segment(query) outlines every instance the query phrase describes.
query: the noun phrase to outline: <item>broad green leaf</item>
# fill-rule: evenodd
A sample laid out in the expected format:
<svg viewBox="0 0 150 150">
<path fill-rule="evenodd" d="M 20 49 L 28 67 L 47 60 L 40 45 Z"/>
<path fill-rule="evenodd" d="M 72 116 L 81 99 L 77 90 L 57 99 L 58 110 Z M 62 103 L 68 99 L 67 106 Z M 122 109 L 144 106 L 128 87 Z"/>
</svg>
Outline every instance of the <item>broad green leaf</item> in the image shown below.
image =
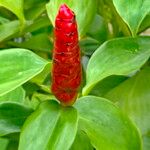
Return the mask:
<svg viewBox="0 0 150 150">
<path fill-rule="evenodd" d="M 27 9 L 34 7 L 34 6 L 39 4 L 40 3 L 45 3 L 49 0 L 25 0 L 24 3 L 24 8 Z"/>
<path fill-rule="evenodd" d="M 82 36 L 83 36 L 88 29 L 89 25 L 93 19 L 94 16 L 96 12 L 96 1 L 90 0 L 73 0 L 75 1 L 69 0 L 50 0 L 50 1 L 46 6 L 48 15 L 54 27 L 54 25 L 55 19 L 58 12 L 58 10 L 61 4 L 65 4 L 64 3 L 68 5 L 75 13 L 77 21 L 77 23 L 79 30 L 79 35 Z"/>
<path fill-rule="evenodd" d="M 46 79 L 50 73 L 50 71 L 52 67 L 52 62 L 51 60 L 47 66 L 46 64 L 46 66 L 42 72 L 30 80 L 33 82 L 40 85 L 38 86 L 42 86 L 41 85 Z M 50 88 L 48 88 L 48 91 L 50 91 Z"/>
<path fill-rule="evenodd" d="M 27 25 L 24 31 L 25 33 L 29 32 L 33 32 L 42 28 L 45 28 L 49 26 L 49 28 L 50 26 L 51 28 L 49 18 L 47 16 L 43 16 L 35 20 L 33 21 L 35 22 L 29 22 L 29 23 L 28 27 Z"/>
<path fill-rule="evenodd" d="M 71 150 L 93 150 L 93 148 L 88 137 L 87 136 L 84 132 L 79 130 L 77 133 L 76 137 L 73 144 L 70 149 Z"/>
<path fill-rule="evenodd" d="M 7 149 L 5 150 L 18 150 L 18 141 L 11 139 L 13 140 L 10 140 L 7 146 Z"/>
<path fill-rule="evenodd" d="M 87 74 L 86 80 L 86 84 L 83 90 L 83 95 L 84 95 L 88 94 L 91 89 L 100 81 L 105 78 L 111 75 L 127 75 L 139 69 L 148 59 L 150 55 L 150 37 L 140 37 L 136 38 L 120 38 L 105 42 L 104 44 L 97 49 L 90 59 L 87 68 L 86 76 Z"/>
<path fill-rule="evenodd" d="M 0 136 L 3 136 L 11 133 L 20 132 L 20 128 L 21 128 L 25 120 L 32 112 L 32 110 L 31 109 L 19 104 L 10 102 L 3 102 L 5 103 L 0 103 Z"/>
<path fill-rule="evenodd" d="M 128 78 L 124 76 L 110 76 L 108 77 L 107 77 L 101 81 L 91 90 L 89 95 L 93 95 L 97 96 L 102 97 L 112 89 L 120 84 Z"/>
<path fill-rule="evenodd" d="M 0 62 L 1 60 L 0 67 L 0 96 L 1 96 L 13 90 L 29 80 L 41 72 L 48 63 L 47 61 L 41 58 L 32 52 L 28 50 L 16 48 L 12 49 L 2 50 L 0 52 Z"/>
<path fill-rule="evenodd" d="M 150 150 L 150 136 L 143 136 L 143 150 Z"/>
<path fill-rule="evenodd" d="M 87 35 L 95 39 L 101 43 L 102 43 L 107 40 L 108 35 L 108 31 L 105 20 L 100 16 L 101 15 L 96 14 L 92 23 L 89 28 L 87 32 Z"/>
<path fill-rule="evenodd" d="M 136 128 L 126 115 L 121 112 L 114 104 L 103 98 L 92 96 L 88 96 L 84 97 L 81 97 L 77 102 L 74 107 L 78 110 L 79 114 L 79 125 L 80 129 L 84 131 L 88 136 L 90 138 L 91 142 L 96 149 L 99 150 L 141 150 L 141 140 L 138 132 Z"/>
<path fill-rule="evenodd" d="M 147 67 L 139 72 L 138 74 L 127 80 L 115 88 L 108 92 L 105 97 L 111 100 L 116 101 L 117 101 L 117 103 L 123 111 L 129 115 L 134 122 L 135 122 L 142 132 L 143 135 L 150 133 L 150 110 L 149 112 L 150 106 L 150 67 Z"/>
<path fill-rule="evenodd" d="M 49 100 L 57 100 L 54 95 L 50 94 L 41 94 L 36 92 L 32 95 L 32 99 L 30 101 L 31 106 L 34 110 L 35 109 L 38 107 L 41 102 Z"/>
<path fill-rule="evenodd" d="M 30 49 L 36 51 L 43 51 L 50 52 L 50 51 L 52 48 L 52 44 L 49 40 L 48 38 L 48 34 L 46 33 L 39 33 L 41 34 L 33 35 L 28 39 L 27 40 L 20 43 L 21 42 L 16 43 L 18 42 L 9 42 L 10 45 L 17 47 Z M 34 43 L 36 44 L 33 44 Z"/>
<path fill-rule="evenodd" d="M 24 10 L 25 18 L 28 20 L 34 20 L 38 17 L 40 16 L 41 18 L 40 14 L 41 16 L 42 14 L 46 9 L 46 7 L 45 6 L 48 1 L 49 0 L 25 0 L 24 3 Z"/>
<path fill-rule="evenodd" d="M 90 37 L 87 37 L 80 40 L 80 48 L 82 52 L 86 55 L 92 55 L 97 48 L 99 47 L 100 43 L 100 42 L 95 39 L 94 39 Z"/>
<path fill-rule="evenodd" d="M 8 150 L 6 149 L 9 142 L 9 140 L 8 139 L 0 138 L 0 149 L 3 150 Z"/>
<path fill-rule="evenodd" d="M 40 88 L 37 84 L 36 84 L 29 81 L 30 82 L 25 82 L 27 83 L 23 84 L 23 87 L 26 92 L 26 96 L 27 96 L 31 97 L 33 94 L 35 92 L 41 89 Z"/>
<path fill-rule="evenodd" d="M 20 20 L 21 24 L 23 25 L 25 21 L 23 11 L 23 0 L 0 0 L 0 6 L 2 6 L 14 13 Z"/>
<path fill-rule="evenodd" d="M 142 23 L 141 24 L 139 31 L 140 32 L 141 32 L 149 28 L 150 26 L 150 12 L 144 19 Z"/>
<path fill-rule="evenodd" d="M 48 101 L 41 103 L 41 104 L 37 110 L 27 119 L 23 127 L 20 138 L 19 146 L 19 150 L 68 150 L 71 146 L 75 138 L 77 130 L 78 118 L 77 112 L 74 108 L 70 107 L 66 107 L 66 108 L 61 106 L 55 101 Z"/>
<path fill-rule="evenodd" d="M 82 67 L 84 72 L 86 72 L 87 66 L 89 60 L 89 57 L 85 55 L 84 56 L 82 56 L 81 61 L 82 62 Z M 85 79 L 83 79 L 84 81 Z M 84 78 L 84 77 L 83 77 Z"/>
<path fill-rule="evenodd" d="M 129 27 L 131 31 L 133 36 L 135 36 L 138 31 L 140 25 L 145 17 L 150 11 L 150 1 L 148 0 L 113 0 L 113 2 L 117 11 Z"/>
<path fill-rule="evenodd" d="M 31 20 L 33 20 L 37 18 L 44 12 L 46 8 L 45 7 L 46 3 L 39 3 L 35 2 L 37 3 L 32 7 L 26 10 L 25 11 L 25 15 L 26 19 Z"/>
<path fill-rule="evenodd" d="M 2 138 L 6 138 L 9 139 L 9 144 L 11 140 L 15 142 L 15 141 L 19 141 L 20 132 L 15 132 L 13 133 L 12 133 L 2 136 Z"/>
<path fill-rule="evenodd" d="M 22 103 L 24 101 L 25 97 L 25 92 L 23 88 L 21 87 L 19 87 L 10 92 L 2 96 L 0 96 L 0 102 L 3 101 L 1 102 L 6 101 L 14 101 Z"/>
<path fill-rule="evenodd" d="M 1 42 L 14 34 L 18 32 L 19 32 L 19 21 L 15 20 L 17 21 L 13 21 L 3 24 L 0 25 L 0 42 Z"/>
<path fill-rule="evenodd" d="M 6 18 L 0 16 L 0 24 L 4 24 L 9 22 L 10 21 Z"/>
</svg>

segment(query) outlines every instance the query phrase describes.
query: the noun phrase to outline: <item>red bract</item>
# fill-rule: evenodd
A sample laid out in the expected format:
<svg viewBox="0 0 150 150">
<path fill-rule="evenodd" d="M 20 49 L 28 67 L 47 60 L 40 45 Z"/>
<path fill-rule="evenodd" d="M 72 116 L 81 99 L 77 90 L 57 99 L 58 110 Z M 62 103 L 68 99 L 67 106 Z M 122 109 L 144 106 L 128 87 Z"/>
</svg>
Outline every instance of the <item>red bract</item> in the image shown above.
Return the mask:
<svg viewBox="0 0 150 150">
<path fill-rule="evenodd" d="M 82 72 L 80 58 L 80 50 L 78 42 L 78 38 L 77 25 L 74 12 L 68 8 L 64 3 L 63 5 L 61 5 L 57 16 L 55 22 L 55 28 L 54 32 L 55 36 L 54 44 L 53 57 L 52 78 L 52 91 L 56 98 L 64 105 L 72 105 L 75 101 L 77 97 L 79 87 L 81 83 L 81 78 Z"/>
</svg>

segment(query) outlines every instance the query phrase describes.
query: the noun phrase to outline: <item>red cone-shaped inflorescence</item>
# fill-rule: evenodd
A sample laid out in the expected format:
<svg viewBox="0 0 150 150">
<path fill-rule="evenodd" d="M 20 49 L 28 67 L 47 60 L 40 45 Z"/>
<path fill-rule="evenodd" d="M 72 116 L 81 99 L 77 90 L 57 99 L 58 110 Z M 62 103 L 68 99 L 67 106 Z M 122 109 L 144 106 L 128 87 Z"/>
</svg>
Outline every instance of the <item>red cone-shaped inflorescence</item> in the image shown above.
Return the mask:
<svg viewBox="0 0 150 150">
<path fill-rule="evenodd" d="M 81 79 L 82 73 L 80 57 L 80 50 L 78 42 L 78 38 L 77 25 L 74 12 L 68 8 L 64 3 L 63 5 L 61 5 L 55 21 L 55 28 L 54 32 L 55 36 L 54 44 L 53 57 L 52 78 L 52 91 L 56 98 L 64 105 L 69 106 L 67 105 L 72 105 L 75 101 L 77 97 L 79 87 L 81 83 Z"/>
</svg>

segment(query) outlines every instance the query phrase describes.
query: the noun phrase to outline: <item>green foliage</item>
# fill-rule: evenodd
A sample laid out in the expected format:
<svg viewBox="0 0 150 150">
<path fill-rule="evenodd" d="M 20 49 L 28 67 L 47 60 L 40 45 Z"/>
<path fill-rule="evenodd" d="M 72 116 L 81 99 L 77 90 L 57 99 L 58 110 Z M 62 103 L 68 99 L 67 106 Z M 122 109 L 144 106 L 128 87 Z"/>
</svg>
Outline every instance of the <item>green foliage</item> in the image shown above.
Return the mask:
<svg viewBox="0 0 150 150">
<path fill-rule="evenodd" d="M 0 41 L 6 40 L 7 38 L 16 33 L 19 32 L 19 21 L 15 20 L 16 21 L 13 21 L 0 25 Z"/>
<path fill-rule="evenodd" d="M 93 150 L 93 148 L 88 137 L 87 136 L 84 132 L 85 131 L 79 130 L 76 135 L 74 142 L 72 145 L 70 149 L 73 150 Z"/>
<path fill-rule="evenodd" d="M 0 103 L 0 136 L 3 136 L 11 133 L 20 132 L 20 130 L 26 118 L 32 113 L 32 109 L 31 109 L 19 104 L 11 102 L 3 102 L 5 103 Z"/>
<path fill-rule="evenodd" d="M 53 101 L 47 101 L 42 103 L 38 109 L 29 117 L 28 118 L 25 123 L 22 130 L 20 139 L 19 150 L 27 150 L 25 149 L 31 150 L 44 149 L 51 150 L 55 149 L 60 150 L 65 149 L 65 150 L 69 149 L 73 142 L 77 131 L 78 116 L 77 111 L 73 108 L 70 107 L 66 108 L 60 106 L 57 102 Z"/>
<path fill-rule="evenodd" d="M 118 106 L 127 114 L 129 115 L 131 119 L 135 122 L 141 131 L 141 132 L 144 137 L 144 139 L 146 138 L 148 139 L 150 131 L 150 121 L 149 123 L 150 118 L 150 114 L 149 110 L 150 106 L 150 100 L 149 102 L 150 96 L 150 67 L 148 67 L 139 72 L 138 74 L 127 80 L 106 94 L 106 95 L 104 96 L 113 101 L 117 101 Z"/>
<path fill-rule="evenodd" d="M 149 150 L 150 148 L 150 86 L 150 35 L 149 31 L 150 23 L 150 0 L 23 0 L 0 0 L 0 150 L 92 150 Z M 54 36 L 53 35 L 54 23 L 59 7 L 62 3 L 67 4 L 75 13 L 78 27 L 80 48 L 82 56 L 83 74 L 83 80 L 76 103 L 70 107 L 61 106 L 50 90 L 51 82 L 52 56 Z"/>
<path fill-rule="evenodd" d="M 21 102 L 22 103 L 24 101 L 25 97 L 25 91 L 21 86 L 17 88 L 12 91 L 5 94 L 1 96 L 0 97 L 0 102 L 4 101 L 8 101 Z"/>
<path fill-rule="evenodd" d="M 120 1 L 116 0 L 113 0 L 114 6 L 115 4 L 116 9 L 122 18 L 127 24 L 129 27 L 131 31 L 133 36 L 135 36 L 137 33 L 140 25 L 143 20 L 148 13 L 150 13 L 150 1 L 148 0 L 124 0 Z"/>
<path fill-rule="evenodd" d="M 23 5 L 23 0 L 12 0 L 14 1 L 8 0 L 0 0 L 0 6 L 2 6 L 13 12 L 20 20 L 20 21 L 23 26 L 25 20 L 24 20 Z"/>
<path fill-rule="evenodd" d="M 1 70 L 0 75 L 0 95 L 2 95 L 10 91 L 11 91 L 29 80 L 42 71 L 48 62 L 45 60 L 36 55 L 30 51 L 28 51 L 24 49 L 11 49 L 7 50 L 4 50 L 0 52 L 0 59 L 2 62 L 0 65 Z"/>
<path fill-rule="evenodd" d="M 130 120 L 122 113 L 120 111 L 117 107 L 115 107 L 113 103 L 111 103 L 105 99 L 97 97 L 89 96 L 85 97 L 81 97 L 75 105 L 75 106 L 79 112 L 79 125 L 82 131 L 86 132 L 92 143 L 96 149 L 100 149 L 109 150 L 111 146 L 111 150 L 121 150 L 119 149 L 126 150 L 134 150 L 132 149 L 140 150 L 141 148 L 140 138 L 139 134 L 134 126 Z"/>
<path fill-rule="evenodd" d="M 112 40 L 105 43 L 98 48 L 92 56 L 88 64 L 87 69 L 86 75 L 87 75 L 86 85 L 83 90 L 83 95 L 89 94 L 88 93 L 94 85 L 106 77 L 110 76 L 111 75 L 127 75 L 139 69 L 148 59 L 150 55 L 150 49 L 149 45 L 150 41 L 150 38 L 146 37 L 142 37 L 140 38 L 125 38 Z"/>
<path fill-rule="evenodd" d="M 0 138 L 0 140 L 1 150 L 5 150 L 7 147 L 9 141 L 7 140 L 9 139 Z"/>
</svg>

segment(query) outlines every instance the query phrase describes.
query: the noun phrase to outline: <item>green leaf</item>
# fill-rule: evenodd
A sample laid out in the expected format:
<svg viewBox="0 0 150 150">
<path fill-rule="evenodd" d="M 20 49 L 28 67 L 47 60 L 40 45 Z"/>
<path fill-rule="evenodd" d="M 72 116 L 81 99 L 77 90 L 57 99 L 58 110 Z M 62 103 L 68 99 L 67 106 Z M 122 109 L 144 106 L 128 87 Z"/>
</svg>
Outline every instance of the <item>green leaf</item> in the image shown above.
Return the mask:
<svg viewBox="0 0 150 150">
<path fill-rule="evenodd" d="M 89 25 L 93 19 L 94 16 L 96 12 L 96 1 L 90 0 L 77 0 L 73 1 L 67 0 L 50 0 L 50 1 L 46 6 L 48 15 L 54 27 L 54 25 L 55 19 L 58 12 L 58 10 L 61 4 L 65 4 L 64 3 L 68 5 L 75 13 L 76 17 L 79 30 L 79 35 L 82 36 L 83 36 L 88 29 Z"/>
<path fill-rule="evenodd" d="M 31 49 L 35 51 L 42 51 L 46 52 L 44 51 L 49 52 L 52 48 L 52 44 L 49 40 L 48 38 L 48 34 L 46 33 L 39 33 L 41 34 L 33 35 L 28 39 L 27 40 L 20 43 L 21 42 L 16 43 L 18 42 L 9 42 L 10 45 L 17 47 Z"/>
<path fill-rule="evenodd" d="M 97 40 L 101 43 L 102 43 L 107 40 L 108 35 L 108 31 L 105 20 L 100 16 L 101 15 L 96 14 L 92 23 L 89 28 L 87 32 L 87 35 L 92 37 L 93 38 Z"/>
<path fill-rule="evenodd" d="M 34 7 L 34 6 L 39 4 L 40 3 L 45 3 L 49 0 L 25 0 L 24 3 L 24 8 L 27 9 Z"/>
<path fill-rule="evenodd" d="M 150 136 L 144 136 L 143 139 L 143 150 L 149 150 L 150 148 Z"/>
<path fill-rule="evenodd" d="M 0 17 L 0 24 L 4 24 L 9 22 L 9 20 L 8 19 L 1 16 Z"/>
<path fill-rule="evenodd" d="M 23 0 L 12 0 L 14 1 L 10 0 L 0 0 L 0 6 L 2 6 L 14 13 L 20 20 L 21 24 L 23 25 L 25 21 L 23 11 Z"/>
<path fill-rule="evenodd" d="M 8 150 L 6 149 L 9 142 L 9 140 L 8 139 L 0 138 L 0 146 L 1 148 L 0 149 L 3 150 Z"/>
<path fill-rule="evenodd" d="M 131 117 L 131 118 L 137 125 L 140 129 L 143 135 L 150 133 L 150 110 L 149 112 L 150 106 L 150 67 L 147 67 L 138 73 L 138 74 L 127 80 L 109 92 L 104 96 L 111 100 L 116 101 L 117 101 L 117 103 L 123 111 Z"/>
<path fill-rule="evenodd" d="M 48 63 L 47 61 L 41 58 L 32 52 L 24 49 L 15 49 L 1 50 L 0 53 L 0 61 L 1 59 L 0 68 L 0 96 L 1 96 L 13 90 L 29 80 L 41 72 Z"/>
<path fill-rule="evenodd" d="M 44 16 L 40 17 L 37 19 L 33 21 L 35 22 L 30 22 L 28 26 L 27 25 L 24 31 L 25 33 L 29 32 L 33 32 L 42 28 L 51 27 L 50 24 L 49 18 L 47 16 Z"/>
<path fill-rule="evenodd" d="M 36 4 L 28 9 L 26 10 L 25 11 L 25 15 L 26 19 L 31 20 L 33 20 L 40 16 L 45 10 L 46 9 L 45 6 L 46 3 L 42 3 L 36 2 Z"/>
<path fill-rule="evenodd" d="M 113 2 L 115 6 L 117 11 L 129 27 L 131 31 L 133 36 L 135 36 L 138 31 L 140 25 L 145 17 L 150 11 L 150 1 L 148 0 L 113 0 Z"/>
<path fill-rule="evenodd" d="M 23 83 L 23 87 L 26 92 L 26 96 L 27 96 L 31 97 L 33 94 L 34 93 L 39 90 L 40 90 L 40 87 L 36 84 L 29 81 L 28 83 L 27 81 L 24 85 Z"/>
<path fill-rule="evenodd" d="M 50 71 L 52 68 L 52 61 L 50 61 L 48 65 L 46 65 L 43 71 L 39 74 L 30 80 L 33 82 L 40 85 L 38 86 L 42 86 L 41 85 L 46 79 L 50 73 Z M 50 89 L 48 88 L 49 93 L 50 91 Z"/>
<path fill-rule="evenodd" d="M 12 140 L 9 141 L 8 145 L 6 150 L 18 150 L 18 141 L 12 139 Z"/>
<path fill-rule="evenodd" d="M 87 136 L 83 131 L 78 131 L 75 139 L 73 144 L 70 149 L 71 150 L 93 150 L 93 148 L 88 137 Z"/>
<path fill-rule="evenodd" d="M 141 24 L 139 31 L 140 32 L 141 32 L 149 28 L 150 26 L 150 12 L 144 19 L 142 23 Z"/>
<path fill-rule="evenodd" d="M 108 38 L 112 38 L 116 37 L 120 36 L 119 37 L 124 35 L 125 36 L 129 36 L 131 35 L 130 30 L 129 30 L 127 25 L 126 24 L 119 15 L 116 10 L 113 4 L 112 0 L 98 0 L 98 11 L 99 13 L 103 18 L 108 27 L 107 26 L 108 34 Z"/>
<path fill-rule="evenodd" d="M 49 100 L 57 100 L 54 95 L 50 94 L 41 94 L 36 92 L 32 95 L 32 99 L 30 101 L 30 106 L 34 109 L 36 109 L 39 105 L 41 102 Z"/>
<path fill-rule="evenodd" d="M 20 128 L 21 128 L 26 118 L 30 115 L 32 111 L 31 109 L 19 104 L 15 103 L 7 102 L 3 102 L 5 103 L 0 103 L 0 136 L 3 136 L 11 133 L 20 132 Z"/>
<path fill-rule="evenodd" d="M 3 101 L 14 101 L 22 103 L 24 101 L 25 97 L 25 92 L 23 88 L 21 87 L 19 87 L 10 92 L 2 96 L 0 96 L 0 102 Z"/>
<path fill-rule="evenodd" d="M 124 38 L 114 39 L 110 41 L 105 42 L 104 44 L 97 49 L 90 59 L 87 68 L 86 76 L 87 74 L 86 81 L 86 85 L 83 90 L 83 95 L 86 95 L 98 82 L 107 77 L 111 75 L 127 75 L 139 69 L 148 59 L 150 55 L 150 37 L 140 37 L 136 38 Z"/>
<path fill-rule="evenodd" d="M 40 15 L 43 13 L 44 10 L 45 12 L 46 8 L 45 6 L 48 1 L 49 0 L 25 0 L 24 3 L 24 10 L 25 18 L 28 20 L 33 20 L 40 16 L 41 17 Z"/>
<path fill-rule="evenodd" d="M 102 97 L 112 89 L 117 86 L 121 83 L 127 79 L 127 77 L 123 76 L 111 76 L 107 77 L 101 81 L 91 90 L 89 95 L 93 95 L 97 96 Z"/>
<path fill-rule="evenodd" d="M 74 108 L 70 107 L 66 107 L 66 108 L 61 106 L 55 101 L 48 101 L 41 103 L 41 104 L 37 110 L 29 117 L 28 118 L 25 123 L 22 130 L 19 145 L 19 150 L 68 150 L 72 144 L 76 135 L 77 130 L 78 118 L 77 112 Z"/>
<path fill-rule="evenodd" d="M 0 25 L 0 42 L 1 42 L 14 34 L 18 32 L 19 32 L 19 21 L 15 20 L 17 21 L 13 21 Z"/>
<path fill-rule="evenodd" d="M 124 114 L 112 103 L 103 98 L 91 96 L 87 96 L 79 99 L 75 105 L 75 108 L 78 110 L 79 114 L 79 125 L 80 129 L 84 131 L 88 136 L 90 138 L 91 142 L 96 149 L 99 150 L 128 150 L 141 150 L 141 140 L 138 132 L 136 128 L 128 118 L 125 114 Z"/>
<path fill-rule="evenodd" d="M 81 39 L 80 42 L 80 48 L 82 52 L 86 55 L 92 55 L 97 48 L 99 47 L 100 43 L 100 42 L 92 38 L 88 37 Z"/>
</svg>

